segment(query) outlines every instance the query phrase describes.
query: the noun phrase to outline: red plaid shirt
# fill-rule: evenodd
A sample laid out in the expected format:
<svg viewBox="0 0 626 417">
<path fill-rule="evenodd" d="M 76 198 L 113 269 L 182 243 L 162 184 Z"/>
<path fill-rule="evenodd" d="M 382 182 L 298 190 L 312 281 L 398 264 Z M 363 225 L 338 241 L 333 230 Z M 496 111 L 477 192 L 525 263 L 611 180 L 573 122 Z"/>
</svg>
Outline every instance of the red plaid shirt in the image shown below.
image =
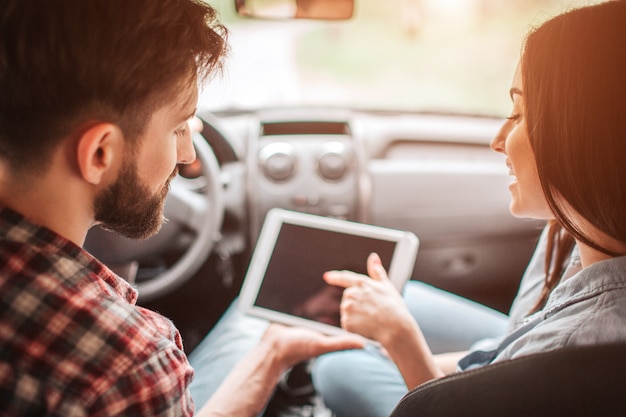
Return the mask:
<svg viewBox="0 0 626 417">
<path fill-rule="evenodd" d="M 135 305 L 136 293 L 129 285 L 81 248 L 48 229 L 34 225 L 14 211 L 0 208 L 0 414 L 7 416 L 41 415 L 71 417 L 76 416 L 184 416 L 193 414 L 193 405 L 188 388 L 193 372 L 182 349 L 180 334 L 170 321 L 156 313 Z"/>
</svg>

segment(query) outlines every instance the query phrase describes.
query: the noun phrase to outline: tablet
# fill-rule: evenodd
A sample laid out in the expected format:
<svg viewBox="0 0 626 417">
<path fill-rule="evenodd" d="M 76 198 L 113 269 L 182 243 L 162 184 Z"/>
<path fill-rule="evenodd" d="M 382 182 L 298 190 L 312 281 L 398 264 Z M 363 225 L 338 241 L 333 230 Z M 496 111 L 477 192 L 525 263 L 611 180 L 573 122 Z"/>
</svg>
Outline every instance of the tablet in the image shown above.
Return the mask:
<svg viewBox="0 0 626 417">
<path fill-rule="evenodd" d="M 241 309 L 248 314 L 284 324 L 309 327 L 327 334 L 341 334 L 339 306 L 344 289 L 326 284 L 322 277 L 324 272 L 331 270 L 350 270 L 366 275 L 366 259 L 371 252 L 378 253 L 392 283 L 400 290 L 412 274 L 419 241 L 413 233 L 344 220 L 280 209 L 273 209 L 268 212 L 255 247 L 247 273 L 243 283 L 238 303 Z"/>
</svg>

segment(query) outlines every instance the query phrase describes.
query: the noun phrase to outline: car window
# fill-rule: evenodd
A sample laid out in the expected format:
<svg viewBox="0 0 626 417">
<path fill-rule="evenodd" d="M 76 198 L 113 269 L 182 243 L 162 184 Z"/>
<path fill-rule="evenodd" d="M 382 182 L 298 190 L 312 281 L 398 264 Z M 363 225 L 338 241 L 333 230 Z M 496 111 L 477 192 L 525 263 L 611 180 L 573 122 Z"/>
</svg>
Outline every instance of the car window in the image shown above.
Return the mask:
<svg viewBox="0 0 626 417">
<path fill-rule="evenodd" d="M 232 0 L 210 0 L 220 11 L 222 19 L 230 31 L 231 52 L 224 73 L 213 80 L 202 95 L 201 106 L 207 110 L 252 109 L 294 105 L 347 107 L 360 110 L 433 112 L 478 115 L 505 116 L 510 109 L 508 91 L 524 37 L 528 30 L 558 12 L 594 1 L 551 0 L 356 0 L 353 18 L 347 21 L 275 20 L 261 20 L 238 17 Z"/>
</svg>

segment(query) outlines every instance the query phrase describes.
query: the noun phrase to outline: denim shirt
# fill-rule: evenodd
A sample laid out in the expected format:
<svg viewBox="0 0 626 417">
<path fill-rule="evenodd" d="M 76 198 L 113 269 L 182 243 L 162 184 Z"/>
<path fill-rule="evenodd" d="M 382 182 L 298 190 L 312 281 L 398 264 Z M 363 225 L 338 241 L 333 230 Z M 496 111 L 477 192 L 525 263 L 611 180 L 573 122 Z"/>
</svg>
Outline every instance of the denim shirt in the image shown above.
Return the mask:
<svg viewBox="0 0 626 417">
<path fill-rule="evenodd" d="M 540 238 L 535 252 L 520 284 L 520 288 L 511 308 L 509 320 L 509 334 L 501 339 L 476 344 L 473 349 L 487 352 L 497 348 L 502 340 L 514 338 L 512 342 L 505 342 L 493 360 L 495 362 L 535 353 L 553 350 L 568 346 L 591 345 L 621 341 L 626 341 L 626 256 L 614 258 L 599 262 L 580 270 L 557 285 L 551 294 L 542 310 L 529 316 L 528 313 L 538 298 L 543 286 L 544 276 L 544 263 L 547 239 L 547 234 L 545 230 Z M 579 269 L 576 264 L 579 258 L 578 248 L 574 248 L 564 275 L 574 269 Z M 519 329 L 524 326 L 530 330 L 519 333 Z M 536 325 L 525 326 L 529 323 L 536 323 Z M 517 331 L 517 336 L 510 336 Z"/>
<path fill-rule="evenodd" d="M 498 355 L 494 362 L 539 352 L 553 350 L 567 346 L 590 345 L 620 341 L 626 341 L 626 255 L 595 263 L 587 267 L 559 284 L 553 291 L 543 309 L 527 318 L 527 320 L 539 319 L 540 321 L 534 328 L 517 339 Z"/>
</svg>

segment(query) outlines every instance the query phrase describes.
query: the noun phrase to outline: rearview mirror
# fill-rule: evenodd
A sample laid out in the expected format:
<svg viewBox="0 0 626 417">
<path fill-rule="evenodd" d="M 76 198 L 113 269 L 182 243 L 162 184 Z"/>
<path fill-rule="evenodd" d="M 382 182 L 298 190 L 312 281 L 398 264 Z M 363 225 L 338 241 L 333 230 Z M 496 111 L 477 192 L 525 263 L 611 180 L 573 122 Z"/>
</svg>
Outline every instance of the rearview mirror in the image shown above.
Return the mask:
<svg viewBox="0 0 626 417">
<path fill-rule="evenodd" d="M 241 16 L 258 18 L 275 19 L 312 19 L 335 20 L 343 20 L 351 18 L 353 13 L 354 4 L 354 0 L 235 0 L 235 4 L 237 12 Z"/>
</svg>

